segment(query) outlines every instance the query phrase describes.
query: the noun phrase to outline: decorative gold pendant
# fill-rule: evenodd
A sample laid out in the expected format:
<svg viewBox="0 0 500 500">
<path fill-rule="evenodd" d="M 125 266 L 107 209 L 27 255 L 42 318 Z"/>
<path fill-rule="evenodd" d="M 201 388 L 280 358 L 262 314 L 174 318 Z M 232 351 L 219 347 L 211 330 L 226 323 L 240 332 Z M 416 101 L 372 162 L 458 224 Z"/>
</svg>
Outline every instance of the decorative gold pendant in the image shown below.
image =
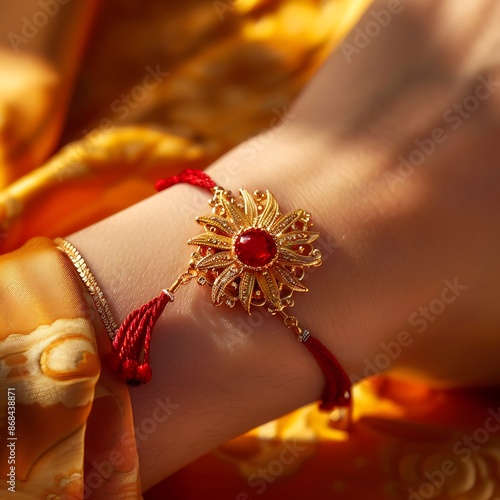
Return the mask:
<svg viewBox="0 0 500 500">
<path fill-rule="evenodd" d="M 242 188 L 238 197 L 220 188 L 215 188 L 213 198 L 210 203 L 213 208 L 212 215 L 198 217 L 197 222 L 205 227 L 205 232 L 189 240 L 187 244 L 199 246 L 198 250 L 192 254 L 192 265 L 198 274 L 198 283 L 212 286 L 212 302 L 216 305 L 225 304 L 232 308 L 238 300 L 249 315 L 251 306 L 267 306 L 270 313 L 281 312 L 284 308 L 293 306 L 293 292 L 307 292 L 307 288 L 302 282 L 305 267 L 321 266 L 321 252 L 311 244 L 319 237 L 319 233 L 308 230 L 312 225 L 309 214 L 301 208 L 281 215 L 276 199 L 270 192 L 262 193 L 258 191 L 251 194 Z"/>
<path fill-rule="evenodd" d="M 251 306 L 266 306 L 271 314 L 278 314 L 287 328 L 295 334 L 298 341 L 304 344 L 315 359 L 325 376 L 325 385 L 321 398 L 320 409 L 329 411 L 336 407 L 348 408 L 346 414 L 350 416 L 351 400 L 351 382 L 344 369 L 324 344 L 300 325 L 296 317 L 287 313 L 285 309 L 293 306 L 293 292 L 307 292 L 303 282 L 306 267 L 320 266 L 322 253 L 312 245 L 320 233 L 309 231 L 312 225 L 309 214 L 301 209 L 281 214 L 276 200 L 270 192 L 262 193 L 258 191 L 251 194 L 242 188 L 238 197 L 221 188 L 204 172 L 188 169 L 175 176 L 156 182 L 158 191 L 182 182 L 202 187 L 214 194 L 211 201 L 212 215 L 197 217 L 197 222 L 205 228 L 203 233 L 189 240 L 189 244 L 197 246 L 186 271 L 179 275 L 169 288 L 165 288 L 156 296 L 130 313 L 113 333 L 109 362 L 111 367 L 132 385 L 149 382 L 153 373 L 149 362 L 152 330 L 168 303 L 174 302 L 178 289 L 196 279 L 201 284 L 209 284 L 212 289 L 212 301 L 214 305 L 226 304 L 232 308 L 238 300 L 250 315 Z M 80 255 L 77 263 L 85 265 Z M 105 326 L 107 318 L 101 315 Z"/>
</svg>

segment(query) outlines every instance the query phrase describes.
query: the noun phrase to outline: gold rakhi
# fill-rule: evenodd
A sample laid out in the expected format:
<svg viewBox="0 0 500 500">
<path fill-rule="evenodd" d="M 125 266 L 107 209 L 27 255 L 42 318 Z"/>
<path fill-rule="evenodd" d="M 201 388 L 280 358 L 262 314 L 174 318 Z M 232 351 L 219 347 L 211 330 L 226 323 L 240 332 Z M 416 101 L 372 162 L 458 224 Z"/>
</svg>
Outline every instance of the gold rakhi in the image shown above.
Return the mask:
<svg viewBox="0 0 500 500">
<path fill-rule="evenodd" d="M 197 222 L 205 227 L 205 232 L 189 240 L 188 244 L 200 246 L 198 251 L 192 254 L 193 264 L 199 275 L 198 283 L 212 285 L 211 299 L 214 305 L 225 304 L 232 308 L 238 300 L 246 312 L 250 314 L 251 306 L 266 306 L 272 314 L 293 306 L 292 292 L 307 292 L 307 288 L 302 282 L 305 267 L 318 266 L 322 263 L 319 249 L 314 249 L 312 243 L 319 237 L 319 233 L 308 231 L 311 224 L 310 215 L 301 209 L 281 214 L 278 204 L 271 192 L 262 193 L 257 191 L 252 194 L 241 188 L 239 198 L 217 186 L 211 203 L 212 215 L 198 217 Z"/>
<path fill-rule="evenodd" d="M 307 268 L 321 265 L 321 252 L 313 245 L 320 235 L 310 230 L 312 223 L 310 214 L 301 208 L 282 213 L 273 193 L 256 191 L 252 194 L 242 188 L 237 196 L 218 186 L 203 171 L 187 170 L 180 174 L 157 182 L 156 186 L 159 191 L 182 181 L 209 190 L 213 195 L 210 203 L 213 213 L 197 217 L 197 221 L 205 230 L 187 243 L 199 247 L 192 254 L 187 270 L 179 276 L 169 288 L 163 289 L 159 295 L 128 315 L 113 337 L 112 365 L 131 384 L 147 383 L 151 377 L 149 358 L 152 329 L 167 303 L 173 302 L 178 289 L 196 279 L 200 285 L 210 285 L 212 302 L 216 307 L 223 304 L 233 308 L 238 301 L 249 315 L 252 307 L 265 307 L 273 315 L 280 315 L 286 325 L 309 350 L 325 374 L 325 386 L 321 399 L 320 408 L 328 411 L 336 407 L 351 408 L 351 383 L 341 365 L 325 346 L 300 325 L 298 319 L 286 311 L 294 306 L 293 292 L 308 292 L 303 280 Z"/>
</svg>

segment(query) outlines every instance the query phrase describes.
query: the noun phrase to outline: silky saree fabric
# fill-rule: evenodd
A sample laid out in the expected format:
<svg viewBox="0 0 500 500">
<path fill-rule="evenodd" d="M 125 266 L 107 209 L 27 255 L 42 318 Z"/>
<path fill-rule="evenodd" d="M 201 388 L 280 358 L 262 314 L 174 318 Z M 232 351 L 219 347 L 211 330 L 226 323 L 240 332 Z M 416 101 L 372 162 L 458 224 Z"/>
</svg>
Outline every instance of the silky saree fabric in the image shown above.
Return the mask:
<svg viewBox="0 0 500 500">
<path fill-rule="evenodd" d="M 5 492 L 15 493 L 15 498 L 62 498 L 69 499 L 92 498 L 92 490 L 99 489 L 99 497 L 120 494 L 122 498 L 139 498 L 140 488 L 132 415 L 126 386 L 102 370 L 99 356 L 109 351 L 109 342 L 97 345 L 94 326 L 100 327 L 91 298 L 85 291 L 69 259 L 57 249 L 51 239 L 34 238 L 20 249 L 0 257 L 0 348 L 1 374 L 0 383 L 2 398 L 0 429 L 3 438 L 7 437 L 7 445 L 0 448 L 0 471 L 2 478 L 8 478 L 7 485 L 2 481 L 2 499 Z"/>
<path fill-rule="evenodd" d="M 1 15 L 0 28 L 5 24 L 5 36 L 0 37 L 0 137 L 0 249 L 4 252 L 17 248 L 34 235 L 55 236 L 68 234 L 129 206 L 154 193 L 154 181 L 185 169 L 205 167 L 232 147 L 257 134 L 256 149 L 265 148 L 273 125 L 285 125 L 293 118 L 288 107 L 334 45 L 339 42 L 370 2 L 366 0 L 293 1 L 261 0 L 166 2 L 162 0 L 111 2 L 65 2 L 53 0 L 59 10 L 51 17 L 34 1 L 17 2 L 13 13 Z M 32 24 L 47 16 L 46 25 L 29 30 Z"/>
<path fill-rule="evenodd" d="M 371 2 L 367 0 L 264 0 L 106 1 L 19 0 L 5 7 L 0 18 L 0 247 L 0 349 L 2 392 L 0 399 L 0 428 L 3 441 L 9 430 L 11 402 L 16 404 L 15 445 L 0 449 L 0 472 L 8 480 L 12 448 L 15 456 L 15 488 L 20 498 L 137 498 L 141 497 L 135 441 L 141 435 L 154 439 L 151 429 L 133 423 L 127 388 L 113 378 L 99 361 L 110 347 L 91 300 L 65 256 L 58 252 L 51 241 L 36 236 L 65 236 L 152 195 L 155 179 L 175 174 L 185 168 L 203 168 L 233 147 L 254 135 L 253 148 L 264 149 L 275 125 L 285 125 L 294 118 L 289 106 L 331 50 L 337 46 Z M 500 411 L 496 394 L 432 390 L 422 385 L 378 377 L 354 386 L 354 420 L 350 432 L 335 429 L 333 416 L 322 414 L 312 405 L 255 429 L 194 462 L 144 494 L 146 499 L 315 499 L 377 500 L 392 499 L 492 500 L 500 497 Z M 8 493 L 6 481 L 0 496 Z"/>
</svg>

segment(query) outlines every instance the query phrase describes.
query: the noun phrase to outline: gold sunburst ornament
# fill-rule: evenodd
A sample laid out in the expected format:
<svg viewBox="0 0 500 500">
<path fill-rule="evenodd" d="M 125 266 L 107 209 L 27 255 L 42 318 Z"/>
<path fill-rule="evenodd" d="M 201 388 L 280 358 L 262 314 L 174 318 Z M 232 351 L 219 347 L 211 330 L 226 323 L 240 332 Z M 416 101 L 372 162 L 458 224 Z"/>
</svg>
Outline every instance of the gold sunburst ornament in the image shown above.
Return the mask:
<svg viewBox="0 0 500 500">
<path fill-rule="evenodd" d="M 311 215 L 302 209 L 281 213 L 275 197 L 268 191 L 250 193 L 242 188 L 237 196 L 216 185 L 206 173 L 195 170 L 186 170 L 179 175 L 158 181 L 156 186 L 159 191 L 178 183 L 183 182 L 207 189 L 213 196 L 210 202 L 212 214 L 196 218 L 197 222 L 204 227 L 204 232 L 190 239 L 188 244 L 197 246 L 186 271 L 179 276 L 170 287 L 162 290 L 160 294 L 128 315 L 112 337 L 112 365 L 130 384 L 147 383 L 152 374 L 149 362 L 150 342 L 153 327 L 168 303 L 173 302 L 179 289 L 196 278 L 201 285 L 210 285 L 213 305 L 226 304 L 232 308 L 238 301 L 249 315 L 252 307 L 266 307 L 271 314 L 279 314 L 286 325 L 309 350 L 323 371 L 325 378 L 325 385 L 321 400 L 320 409 L 328 411 L 336 407 L 343 407 L 350 416 L 351 383 L 343 368 L 327 348 L 299 324 L 298 319 L 284 310 L 293 306 L 293 293 L 309 291 L 302 281 L 307 268 L 321 265 L 321 252 L 312 245 L 319 238 L 319 233 L 311 231 Z"/>
<path fill-rule="evenodd" d="M 211 204 L 213 208 L 212 215 L 198 217 L 196 221 L 205 228 L 205 232 L 189 240 L 189 244 L 198 246 L 199 250 L 192 255 L 195 269 L 199 272 L 198 283 L 212 285 L 212 302 L 216 305 L 225 304 L 232 307 L 237 300 L 250 315 L 251 306 L 267 306 L 270 313 L 275 313 L 293 305 L 292 292 L 307 292 L 307 288 L 302 282 L 305 267 L 321 266 L 321 252 L 311 244 L 319 237 L 319 233 L 310 231 L 311 224 L 310 215 L 301 209 L 281 214 L 275 197 L 268 190 L 264 193 L 257 191 L 252 194 L 241 188 L 239 198 L 220 188 L 216 188 Z"/>
</svg>

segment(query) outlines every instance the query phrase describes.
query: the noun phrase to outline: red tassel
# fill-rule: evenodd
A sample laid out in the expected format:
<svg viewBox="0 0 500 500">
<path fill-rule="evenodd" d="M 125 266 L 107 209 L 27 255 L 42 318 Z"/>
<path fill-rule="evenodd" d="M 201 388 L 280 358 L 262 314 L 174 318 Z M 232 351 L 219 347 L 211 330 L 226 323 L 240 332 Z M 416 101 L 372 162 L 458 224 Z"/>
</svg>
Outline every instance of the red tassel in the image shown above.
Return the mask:
<svg viewBox="0 0 500 500">
<path fill-rule="evenodd" d="M 310 335 L 304 343 L 319 364 L 324 374 L 326 381 L 319 408 L 325 411 L 330 411 L 336 407 L 351 407 L 351 382 L 344 370 L 338 361 L 320 341 Z"/>
<path fill-rule="evenodd" d="M 113 370 L 122 375 L 129 384 L 136 385 L 150 382 L 152 373 L 149 361 L 152 329 L 165 308 L 166 304 L 172 300 L 171 296 L 164 291 L 162 293 L 128 315 L 117 331 L 112 343 L 112 352 L 108 360 Z"/>
<path fill-rule="evenodd" d="M 204 171 L 188 169 L 183 171 L 178 175 L 169 177 L 165 179 L 159 179 L 155 184 L 156 191 L 161 191 L 179 183 L 186 183 L 209 190 L 209 191 L 217 185 L 215 183 Z"/>
<path fill-rule="evenodd" d="M 114 370 L 119 373 L 132 385 L 149 382 L 152 375 L 149 359 L 152 329 L 166 306 L 173 298 L 170 293 L 162 290 L 162 293 L 127 316 L 115 335 L 109 360 Z M 351 383 L 346 373 L 338 361 L 320 341 L 310 335 L 304 342 L 306 346 L 315 358 L 324 373 L 326 383 L 321 399 L 320 410 L 329 411 L 336 407 L 347 407 L 350 411 L 351 405 Z M 201 170 L 185 170 L 178 175 L 158 180 L 155 185 L 157 192 L 179 183 L 186 183 L 206 189 L 210 191 L 216 186 L 215 182 Z"/>
<path fill-rule="evenodd" d="M 152 375 L 149 359 L 152 330 L 163 311 L 167 303 L 174 299 L 168 292 L 162 290 L 162 293 L 128 315 L 117 331 L 112 343 L 112 351 L 108 357 L 108 363 L 113 370 L 124 377 L 129 384 L 136 385 L 149 382 Z M 155 185 L 157 192 L 179 183 L 186 183 L 209 190 L 209 191 L 217 185 L 204 171 L 187 169 L 178 175 L 158 180 Z"/>
</svg>

